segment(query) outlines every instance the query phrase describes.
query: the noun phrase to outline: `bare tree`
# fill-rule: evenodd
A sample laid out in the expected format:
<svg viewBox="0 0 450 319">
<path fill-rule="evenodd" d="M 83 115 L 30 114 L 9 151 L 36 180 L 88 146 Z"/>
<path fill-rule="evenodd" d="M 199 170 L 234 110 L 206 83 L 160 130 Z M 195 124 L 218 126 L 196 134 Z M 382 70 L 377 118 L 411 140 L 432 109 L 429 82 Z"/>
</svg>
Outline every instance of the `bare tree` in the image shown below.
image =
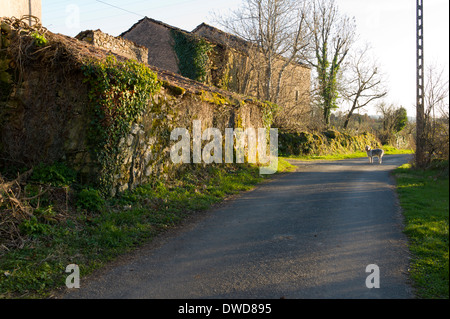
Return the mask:
<svg viewBox="0 0 450 319">
<path fill-rule="evenodd" d="M 308 60 L 311 66 L 316 70 L 317 78 L 318 92 L 325 122 L 328 126 L 332 109 L 337 109 L 338 87 L 338 81 L 340 69 L 354 41 L 355 35 L 355 25 L 353 20 L 346 16 L 340 14 L 337 6 L 334 0 L 314 0 L 313 5 L 312 12 L 308 21 L 308 28 L 311 33 L 312 43 L 312 51 Z"/>
<path fill-rule="evenodd" d="M 449 121 L 449 84 L 448 79 L 444 79 L 443 71 L 436 66 L 432 65 L 426 69 L 426 81 L 424 89 L 424 130 L 423 134 L 424 140 L 425 164 L 429 164 L 431 160 L 435 157 L 448 159 L 449 143 Z"/>
<path fill-rule="evenodd" d="M 350 119 L 355 111 L 364 107 L 375 101 L 384 97 L 388 94 L 383 82 L 384 81 L 383 76 L 380 72 L 376 61 L 375 61 L 368 56 L 369 52 L 369 46 L 365 45 L 362 49 L 358 50 L 355 54 L 350 56 L 349 60 L 348 69 L 345 73 L 346 79 L 342 94 L 344 99 L 350 103 L 350 109 L 347 114 L 343 127 L 345 130 L 348 126 Z"/>
<path fill-rule="evenodd" d="M 448 109 L 449 103 L 448 99 L 449 95 L 449 85 L 448 78 L 446 81 L 444 78 L 443 69 L 439 71 L 438 67 L 434 65 L 427 67 L 426 74 L 425 95 L 425 117 L 429 122 L 433 122 L 434 119 L 436 119 L 436 112 L 438 116 L 448 116 Z"/>
<path fill-rule="evenodd" d="M 257 52 L 253 64 L 255 69 L 259 69 L 258 75 L 262 88 L 258 97 L 275 103 L 279 103 L 283 74 L 291 62 L 297 61 L 308 45 L 306 21 L 307 11 L 306 1 L 284 0 L 244 0 L 242 7 L 231 12 L 229 16 L 217 18 L 218 22 L 229 32 L 245 40 L 252 45 L 249 51 Z M 258 58 L 260 53 L 262 59 Z"/>
</svg>

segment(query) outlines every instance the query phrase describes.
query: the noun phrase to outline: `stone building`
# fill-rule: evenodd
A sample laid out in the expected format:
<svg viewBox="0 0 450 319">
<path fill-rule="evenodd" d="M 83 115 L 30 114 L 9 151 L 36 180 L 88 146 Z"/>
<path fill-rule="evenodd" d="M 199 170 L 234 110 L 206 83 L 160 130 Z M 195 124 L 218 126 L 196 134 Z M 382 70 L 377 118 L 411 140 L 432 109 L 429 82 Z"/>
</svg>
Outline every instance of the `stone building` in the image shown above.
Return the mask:
<svg viewBox="0 0 450 319">
<path fill-rule="evenodd" d="M 42 22 L 42 9 L 41 0 L 2 0 L 0 3 L 0 17 L 12 17 L 21 18 L 25 15 L 31 15 L 37 17 Z M 34 21 L 30 19 L 28 24 L 32 24 Z"/>
<path fill-rule="evenodd" d="M 265 65 L 264 57 L 257 47 L 238 37 L 206 24 L 202 23 L 191 32 L 213 43 L 218 44 L 225 48 L 228 52 L 225 56 L 227 68 L 225 69 L 227 81 L 227 89 L 243 94 L 254 96 L 261 98 L 267 98 L 264 93 L 265 87 L 265 83 L 264 79 L 266 70 L 263 66 Z M 300 122 L 304 123 L 304 119 L 307 118 L 306 114 L 310 112 L 310 67 L 306 65 L 296 62 L 289 62 L 284 58 L 280 56 L 274 60 L 272 71 L 273 75 L 269 100 L 278 104 L 281 108 L 275 123 L 280 127 L 288 129 L 294 129 L 301 127 Z"/>
<path fill-rule="evenodd" d="M 86 31 L 79 34 L 77 38 L 114 53 L 146 63 L 157 68 L 178 74 L 196 81 L 228 91 L 276 103 L 281 108 L 274 122 L 279 128 L 292 129 L 298 129 L 305 124 L 306 114 L 310 112 L 310 67 L 299 63 L 289 63 L 280 55 L 273 64 L 273 78 L 270 84 L 271 90 L 268 98 L 266 88 L 269 84 L 264 81 L 265 71 L 261 66 L 265 65 L 264 58 L 257 47 L 238 37 L 203 23 L 190 32 L 171 26 L 160 21 L 145 17 L 139 21 L 118 37 L 114 37 L 104 34 L 100 30 L 94 31 Z"/>
<path fill-rule="evenodd" d="M 264 63 L 262 55 L 248 42 L 238 37 L 203 23 L 190 32 L 172 26 L 145 16 L 120 36 L 148 48 L 148 63 L 157 67 L 230 91 L 262 99 L 267 99 L 267 94 L 263 94 L 264 88 L 263 76 L 265 71 L 260 68 Z M 309 105 L 310 101 L 310 67 L 299 63 L 290 63 L 285 67 L 286 61 L 281 55 L 274 64 L 275 74 L 282 74 L 280 81 L 276 75 L 271 84 L 274 91 L 272 96 L 277 96 L 276 102 L 281 108 L 277 121 L 278 125 L 287 127 L 299 122 L 301 117 L 310 111 Z M 212 49 L 208 52 L 208 61 L 203 71 L 204 75 L 201 79 L 197 78 L 190 73 L 186 73 L 183 68 L 183 63 L 189 65 L 193 63 L 193 59 L 187 61 L 185 57 L 179 56 L 175 47 L 180 36 L 186 39 L 185 42 L 198 43 L 205 42 L 209 43 Z M 279 92 L 274 93 L 279 87 Z"/>
<path fill-rule="evenodd" d="M 177 56 L 173 48 L 175 43 L 171 32 L 174 31 L 188 34 L 188 32 L 177 28 L 156 20 L 145 17 L 132 26 L 131 28 L 120 35 L 122 37 L 148 48 L 149 51 L 148 56 L 148 64 L 176 73 L 179 73 L 178 61 Z"/>
</svg>

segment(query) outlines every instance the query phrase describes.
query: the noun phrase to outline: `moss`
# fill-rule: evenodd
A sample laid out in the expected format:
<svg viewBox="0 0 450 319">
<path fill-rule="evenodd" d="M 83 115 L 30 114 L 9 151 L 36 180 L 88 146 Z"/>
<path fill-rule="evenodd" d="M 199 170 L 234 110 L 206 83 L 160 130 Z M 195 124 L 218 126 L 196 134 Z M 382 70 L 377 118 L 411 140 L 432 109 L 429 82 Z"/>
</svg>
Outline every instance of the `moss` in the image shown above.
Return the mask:
<svg viewBox="0 0 450 319">
<path fill-rule="evenodd" d="M 330 139 L 334 139 L 338 137 L 339 133 L 339 132 L 330 129 L 325 132 L 324 133 L 325 136 Z"/>
<path fill-rule="evenodd" d="M 228 90 L 229 88 L 231 77 L 230 79 L 229 69 L 227 68 L 222 77 L 218 85 L 221 88 L 225 90 Z"/>
<path fill-rule="evenodd" d="M 217 105 L 227 105 L 232 104 L 231 100 L 219 93 L 215 92 L 211 92 L 201 91 L 200 93 L 200 97 L 202 101 L 208 102 Z"/>
<path fill-rule="evenodd" d="M 162 84 L 163 88 L 167 90 L 169 94 L 176 96 L 180 96 L 184 95 L 186 91 L 184 88 L 171 84 L 166 81 L 162 81 Z"/>
<path fill-rule="evenodd" d="M 238 114 L 235 118 L 235 128 L 243 128 L 243 120 L 241 116 L 241 114 Z"/>
</svg>

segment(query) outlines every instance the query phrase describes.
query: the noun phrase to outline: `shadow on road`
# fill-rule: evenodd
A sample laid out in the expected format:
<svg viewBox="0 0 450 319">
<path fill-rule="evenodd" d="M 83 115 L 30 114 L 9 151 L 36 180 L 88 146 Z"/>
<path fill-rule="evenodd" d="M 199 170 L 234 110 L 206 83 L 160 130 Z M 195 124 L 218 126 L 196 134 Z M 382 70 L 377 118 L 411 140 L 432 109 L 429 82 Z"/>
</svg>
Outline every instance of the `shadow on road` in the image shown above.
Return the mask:
<svg viewBox="0 0 450 319">
<path fill-rule="evenodd" d="M 409 254 L 406 239 L 402 232 L 402 219 L 395 194 L 393 181 L 388 174 L 396 167 L 409 161 L 410 156 L 402 155 L 386 156 L 383 164 L 368 164 L 367 159 L 309 162 L 289 161 L 298 167 L 296 172 L 282 175 L 210 212 L 208 216 L 190 228 L 169 239 L 156 249 L 142 250 L 132 259 L 112 269 L 83 289 L 67 296 L 75 298 L 169 298 L 173 299 L 198 298 L 327 298 L 414 298 L 408 279 Z M 375 263 L 380 269 L 380 289 L 370 289 L 366 287 L 366 266 Z"/>
</svg>

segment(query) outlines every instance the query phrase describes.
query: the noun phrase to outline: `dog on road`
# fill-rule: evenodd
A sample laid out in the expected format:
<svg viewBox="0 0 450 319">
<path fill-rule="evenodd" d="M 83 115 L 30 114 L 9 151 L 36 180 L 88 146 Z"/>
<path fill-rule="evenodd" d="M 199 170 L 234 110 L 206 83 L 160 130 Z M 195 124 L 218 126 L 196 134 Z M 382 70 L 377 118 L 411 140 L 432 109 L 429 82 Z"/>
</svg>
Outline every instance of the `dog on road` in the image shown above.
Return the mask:
<svg viewBox="0 0 450 319">
<path fill-rule="evenodd" d="M 369 163 L 373 163 L 373 157 L 378 157 L 378 161 L 380 165 L 382 162 L 382 158 L 384 154 L 384 150 L 380 149 L 373 149 L 372 151 L 371 147 L 367 146 L 365 148 L 367 155 L 369 159 Z"/>
</svg>

